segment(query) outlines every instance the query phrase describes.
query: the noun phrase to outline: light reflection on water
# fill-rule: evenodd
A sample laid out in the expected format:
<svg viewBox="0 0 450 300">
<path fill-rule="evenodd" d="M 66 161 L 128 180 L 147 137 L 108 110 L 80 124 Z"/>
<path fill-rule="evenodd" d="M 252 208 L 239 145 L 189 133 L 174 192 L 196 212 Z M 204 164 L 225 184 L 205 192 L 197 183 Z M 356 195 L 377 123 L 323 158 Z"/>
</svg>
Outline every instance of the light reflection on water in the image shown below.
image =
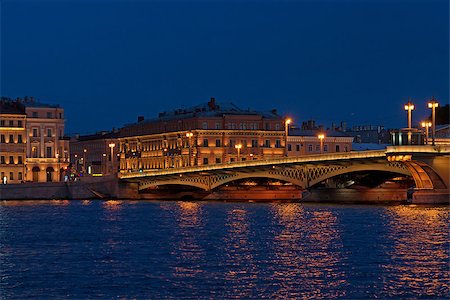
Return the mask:
<svg viewBox="0 0 450 300">
<path fill-rule="evenodd" d="M 74 299 L 97 298 L 173 298 L 226 299 L 237 298 L 314 299 L 417 298 L 444 299 L 449 297 L 449 207 L 391 206 L 347 206 L 303 205 L 295 203 L 252 204 L 244 203 L 102 201 L 56 201 L 0 201 L 0 298 L 69 298 Z"/>
<path fill-rule="evenodd" d="M 281 228 L 275 236 L 273 242 L 273 248 L 275 256 L 273 278 L 278 284 L 278 288 L 272 296 L 274 298 L 332 298 L 345 296 L 345 273 L 339 267 L 342 245 L 336 216 L 331 212 L 326 210 L 312 211 L 306 210 L 298 204 L 275 204 L 271 206 L 275 221 Z M 308 284 L 299 284 L 299 282 L 306 283 Z"/>
<path fill-rule="evenodd" d="M 445 208 L 432 208 L 412 206 L 398 206 L 388 208 L 389 224 L 389 239 L 393 245 L 389 253 L 391 258 L 390 263 L 383 266 L 386 272 L 384 291 L 388 296 L 399 296 L 403 294 L 399 291 L 406 289 L 412 295 L 443 297 L 448 296 L 450 286 L 449 235 L 449 211 Z"/>
</svg>

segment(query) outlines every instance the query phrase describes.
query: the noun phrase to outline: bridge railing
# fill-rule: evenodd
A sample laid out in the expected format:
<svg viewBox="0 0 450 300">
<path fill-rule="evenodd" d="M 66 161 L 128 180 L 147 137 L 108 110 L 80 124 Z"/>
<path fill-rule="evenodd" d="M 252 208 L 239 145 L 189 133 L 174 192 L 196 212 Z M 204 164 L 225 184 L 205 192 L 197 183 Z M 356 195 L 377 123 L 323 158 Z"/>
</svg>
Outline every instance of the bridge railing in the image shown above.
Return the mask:
<svg viewBox="0 0 450 300">
<path fill-rule="evenodd" d="M 119 178 L 125 179 L 130 178 L 153 176 L 169 175 L 196 172 L 205 172 L 209 171 L 239 168 L 263 166 L 273 165 L 273 166 L 285 164 L 304 163 L 310 163 L 328 161 L 334 161 L 354 159 L 360 159 L 379 158 L 386 157 L 386 150 L 370 150 L 368 151 L 357 151 L 323 154 L 308 155 L 296 157 L 289 157 L 259 160 L 252 160 L 235 162 L 218 164 L 205 165 L 190 167 L 175 168 L 152 170 L 129 172 L 123 172 L 119 173 Z"/>
</svg>

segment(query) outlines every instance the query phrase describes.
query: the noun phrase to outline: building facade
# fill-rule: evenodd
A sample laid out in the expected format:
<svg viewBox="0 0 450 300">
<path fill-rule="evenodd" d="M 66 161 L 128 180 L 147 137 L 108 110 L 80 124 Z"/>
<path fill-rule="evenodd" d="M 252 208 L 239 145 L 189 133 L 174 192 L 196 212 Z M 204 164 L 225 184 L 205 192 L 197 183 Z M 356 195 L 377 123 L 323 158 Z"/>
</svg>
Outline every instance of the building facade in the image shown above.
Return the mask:
<svg viewBox="0 0 450 300">
<path fill-rule="evenodd" d="M 13 160 L 17 166 L 15 171 L 2 170 L 8 178 L 9 182 L 14 183 L 26 181 L 29 182 L 48 182 L 65 180 L 64 178 L 69 161 L 69 140 L 64 135 L 64 110 L 56 105 L 51 105 L 35 102 L 33 98 L 12 100 L 4 98 L 2 102 L 2 107 L 15 106 L 20 108 L 20 117 L 13 118 L 3 113 L 1 115 L 5 125 L 2 129 L 2 133 L 5 137 L 2 144 L 2 156 L 8 157 L 9 168 L 13 167 L 11 163 Z"/>
<path fill-rule="evenodd" d="M 351 151 L 353 138 L 338 132 L 331 132 L 321 141 L 313 130 L 305 131 L 292 130 L 286 136 L 285 119 L 277 114 L 276 109 L 269 112 L 260 112 L 249 110 L 244 110 L 231 103 L 218 103 L 212 98 L 208 103 L 188 109 L 180 109 L 170 112 L 164 112 L 159 114 L 158 118 L 147 121 L 139 118 L 137 123 L 126 126 L 120 130 L 119 144 L 120 158 L 120 172 L 137 172 L 155 169 L 176 168 L 214 164 L 225 164 L 240 161 L 278 158 L 288 156 L 296 156 L 320 153 L 320 144 L 324 143 L 324 152 L 338 152 Z"/>
<path fill-rule="evenodd" d="M 119 163 L 118 148 L 119 150 L 118 132 L 99 132 L 99 133 L 88 135 L 77 135 L 71 138 L 70 143 L 70 151 L 72 166 L 72 171 L 77 177 L 90 176 L 100 176 L 113 174 L 117 174 Z"/>
<path fill-rule="evenodd" d="M 25 107 L 21 103 L 8 101 L 2 99 L 0 103 L 0 179 L 2 184 L 13 183 L 19 183 L 25 181 L 26 168 L 25 164 L 26 160 L 26 148 L 27 138 L 25 125 L 26 121 Z"/>
</svg>

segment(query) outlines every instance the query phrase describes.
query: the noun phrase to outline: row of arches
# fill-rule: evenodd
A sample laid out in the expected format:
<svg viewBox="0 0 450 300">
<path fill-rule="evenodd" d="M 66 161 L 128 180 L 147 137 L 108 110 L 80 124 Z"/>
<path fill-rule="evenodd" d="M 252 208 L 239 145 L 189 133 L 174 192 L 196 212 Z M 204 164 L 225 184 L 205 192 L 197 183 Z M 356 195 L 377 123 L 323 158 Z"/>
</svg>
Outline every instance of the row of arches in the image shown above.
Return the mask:
<svg viewBox="0 0 450 300">
<path fill-rule="evenodd" d="M 41 172 L 45 172 L 45 181 L 47 182 L 51 182 L 61 180 L 63 176 L 64 174 L 64 170 L 62 167 L 59 171 L 59 175 L 61 178 L 57 179 L 55 174 L 56 172 L 54 168 L 50 166 L 45 169 L 45 171 L 41 171 L 41 169 L 37 166 L 36 166 L 32 168 L 32 181 L 35 182 L 39 182 L 40 178 Z"/>
</svg>

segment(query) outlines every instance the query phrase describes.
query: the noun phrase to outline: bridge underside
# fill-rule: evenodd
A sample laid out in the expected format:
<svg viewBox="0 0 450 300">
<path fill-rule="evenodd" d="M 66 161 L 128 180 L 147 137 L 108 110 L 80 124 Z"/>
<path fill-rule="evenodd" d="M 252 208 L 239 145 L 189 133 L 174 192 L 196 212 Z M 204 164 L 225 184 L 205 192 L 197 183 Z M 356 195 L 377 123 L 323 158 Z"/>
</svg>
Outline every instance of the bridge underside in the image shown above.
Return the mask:
<svg viewBox="0 0 450 300">
<path fill-rule="evenodd" d="M 210 191 L 231 182 L 245 179 L 258 178 L 264 178 L 286 182 L 290 183 L 304 189 L 311 187 L 330 178 L 349 173 L 379 171 L 399 174 L 407 176 L 412 176 L 414 180 L 419 179 L 415 186 L 425 187 L 429 187 L 431 182 L 430 177 L 425 174 L 421 171 L 411 172 L 417 169 L 416 165 L 412 166 L 402 162 L 390 162 L 385 159 L 366 161 L 364 160 L 347 162 L 321 163 L 274 165 L 234 168 L 216 170 L 209 172 L 198 172 L 145 177 L 141 178 L 134 178 L 132 181 L 139 183 L 139 190 L 151 189 L 159 186 L 170 185 L 189 186 L 199 188 L 205 191 Z"/>
</svg>

